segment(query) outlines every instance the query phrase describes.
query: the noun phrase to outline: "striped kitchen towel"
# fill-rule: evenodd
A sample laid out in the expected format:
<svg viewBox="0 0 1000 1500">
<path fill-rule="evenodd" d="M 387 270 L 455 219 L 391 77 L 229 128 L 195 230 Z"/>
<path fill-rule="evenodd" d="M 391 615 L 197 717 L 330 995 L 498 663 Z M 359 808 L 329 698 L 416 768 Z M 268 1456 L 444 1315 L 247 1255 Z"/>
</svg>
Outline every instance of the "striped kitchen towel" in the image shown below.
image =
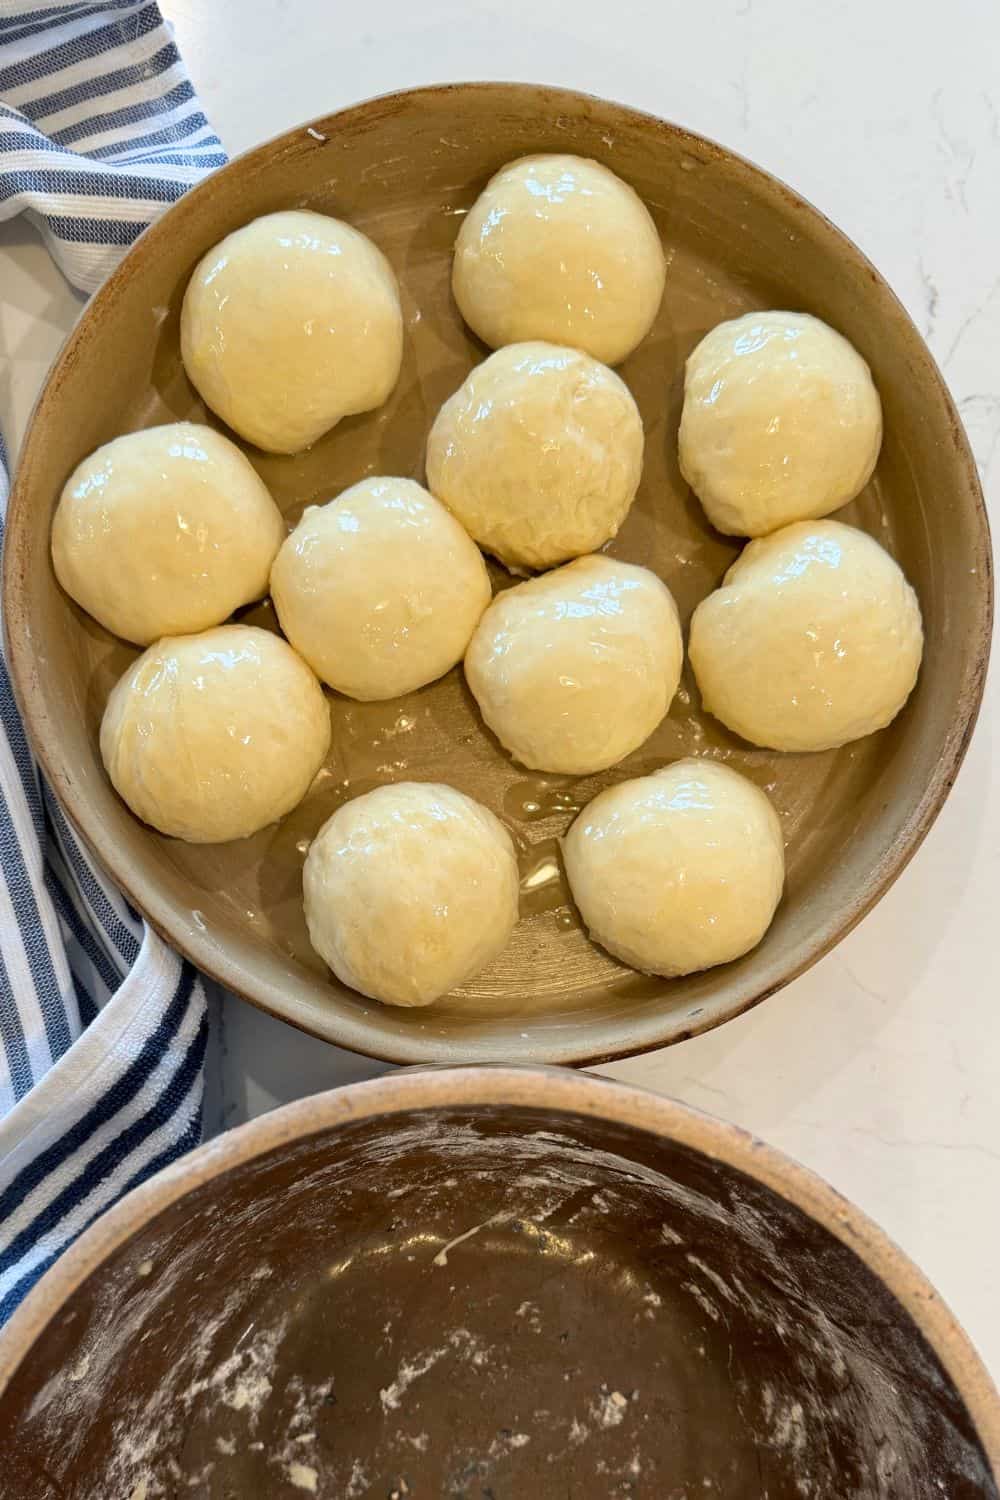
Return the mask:
<svg viewBox="0 0 1000 1500">
<path fill-rule="evenodd" d="M 121 1195 L 199 1140 L 207 1024 L 203 981 L 154 935 L 89 859 L 35 765 L 0 656 L 0 1252 L 0 1325 L 69 1242 Z M 226 158 L 197 101 L 168 27 L 155 4 L 124 0 L 59 5 L 0 0 L 0 219 L 27 212 L 73 285 L 94 290 L 145 226 L 192 183 Z M 0 438 L 0 516 L 5 516 L 8 491 L 7 456 Z"/>
</svg>

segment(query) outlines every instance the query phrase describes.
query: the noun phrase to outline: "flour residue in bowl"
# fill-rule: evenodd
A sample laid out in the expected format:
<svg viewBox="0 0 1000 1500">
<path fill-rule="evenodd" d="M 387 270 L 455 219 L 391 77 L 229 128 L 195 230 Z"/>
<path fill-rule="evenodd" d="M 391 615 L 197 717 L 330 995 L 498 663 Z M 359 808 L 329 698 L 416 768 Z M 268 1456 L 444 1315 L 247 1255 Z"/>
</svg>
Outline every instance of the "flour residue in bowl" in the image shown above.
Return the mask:
<svg viewBox="0 0 1000 1500">
<path fill-rule="evenodd" d="M 826 1265 L 820 1301 L 814 1268 L 790 1249 L 788 1213 L 750 1181 L 695 1171 L 674 1175 L 555 1129 L 506 1133 L 421 1116 L 325 1157 L 307 1143 L 286 1148 L 289 1166 L 278 1187 L 218 1202 L 216 1186 L 126 1261 L 97 1293 L 73 1359 L 35 1395 L 29 1421 L 59 1435 L 58 1462 L 69 1462 L 110 1399 L 114 1428 L 101 1472 L 71 1492 L 74 1500 L 164 1500 L 288 1493 L 330 1500 L 562 1497 L 566 1491 L 616 1500 L 674 1495 L 678 1463 L 699 1463 L 693 1494 L 745 1500 L 735 1475 L 764 1476 L 753 1498 L 785 1492 L 791 1474 L 801 1500 L 842 1500 L 843 1451 L 854 1454 L 850 1500 L 924 1500 L 914 1481 L 932 1459 L 946 1476 L 974 1459 L 944 1415 L 946 1391 L 931 1362 L 918 1366 L 929 1396 L 915 1401 L 892 1366 L 891 1309 L 835 1260 Z M 157 1379 L 126 1377 L 155 1348 Z M 868 1332 L 875 1305 L 882 1320 L 877 1337 Z M 938 1422 L 933 1448 L 924 1429 Z"/>
</svg>

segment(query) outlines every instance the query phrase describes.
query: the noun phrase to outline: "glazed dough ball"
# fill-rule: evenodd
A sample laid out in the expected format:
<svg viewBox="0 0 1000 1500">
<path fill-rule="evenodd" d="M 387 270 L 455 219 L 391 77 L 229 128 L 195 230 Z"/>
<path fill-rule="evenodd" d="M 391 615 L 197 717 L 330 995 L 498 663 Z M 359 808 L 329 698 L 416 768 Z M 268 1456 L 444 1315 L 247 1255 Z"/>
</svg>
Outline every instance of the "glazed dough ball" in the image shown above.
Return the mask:
<svg viewBox="0 0 1000 1500">
<path fill-rule="evenodd" d="M 271 575 L 271 588 L 281 627 L 294 647 L 326 683 L 357 700 L 377 700 L 400 696 L 440 677 L 461 660 L 472 633 L 490 599 L 492 589 L 481 554 L 455 518 L 419 484 L 399 477 L 363 480 L 323 507 L 310 507 L 277 556 Z"/>
<path fill-rule="evenodd" d="M 767 797 L 754 784 L 728 767 L 705 759 L 689 758 L 602 792 L 581 811 L 563 842 L 564 863 L 572 893 L 592 939 L 625 963 L 641 971 L 675 977 L 734 960 L 753 948 L 765 934 L 781 896 L 784 878 L 784 845 L 778 816 Z"/>
<path fill-rule="evenodd" d="M 757 312 L 719 325 L 702 340 L 687 360 L 679 445 L 680 469 L 718 531 L 739 536 L 763 536 L 793 521 L 825 516 L 853 499 L 869 480 L 878 458 L 882 435 L 881 403 L 866 363 L 846 339 L 815 317 L 791 312 Z"/>
<path fill-rule="evenodd" d="M 529 342 L 503 348 L 475 369 L 439 412 L 428 439 L 426 468 L 429 489 L 451 510 L 480 545 L 515 571 L 541 570 L 596 549 L 615 536 L 633 501 L 641 475 L 643 452 L 642 420 L 630 391 L 613 371 L 577 350 Z"/>
<path fill-rule="evenodd" d="M 580 348 L 609 365 L 622 361 L 647 335 L 660 306 L 667 269 L 659 234 L 643 202 L 629 185 L 596 161 L 568 155 L 538 155 L 519 159 L 504 167 L 492 178 L 465 218 L 456 242 L 453 275 L 453 292 L 465 322 L 492 348 L 525 340 L 547 340 Z"/>
<path fill-rule="evenodd" d="M 488 726 L 523 766 L 548 772 L 583 775 L 614 765 L 646 740 L 666 714 L 679 684 L 683 651 L 676 607 L 668 588 L 647 569 L 602 556 L 590 556 L 498 594 L 471 639 L 465 662 L 466 678 Z"/>
<path fill-rule="evenodd" d="M 313 946 L 343 983 L 386 1004 L 408 1007 L 427 1005 L 465 982 L 502 952 L 518 919 L 518 868 L 512 841 L 498 818 L 478 803 L 447 785 L 404 782 L 378 788 L 341 806 L 325 824 L 309 848 L 303 875 L 305 914 Z"/>
<path fill-rule="evenodd" d="M 184 297 L 181 324 L 181 353 L 188 376 L 208 406 L 242 437 L 268 451 L 293 454 L 310 446 L 344 417 L 380 407 L 397 383 L 402 357 L 402 318 L 397 283 L 386 258 L 369 239 L 345 223 L 315 212 L 289 211 L 261 217 L 223 239 L 197 265 Z"/>
<path fill-rule="evenodd" d="M 302 799 L 323 762 L 330 744 L 330 716 L 321 688 L 309 668 L 281 638 L 257 628 L 230 624 L 202 634 L 163 639 L 147 650 L 120 679 L 107 702 L 99 743 L 105 767 L 117 792 L 137 816 L 165 834 L 194 843 L 215 843 L 249 836 L 292 810 Z"/>
<path fill-rule="evenodd" d="M 221 623 L 238 608 L 267 594 L 270 566 L 287 533 L 280 512 L 250 463 L 233 443 L 207 426 L 178 422 L 126 435 L 101 447 L 78 466 L 63 489 L 53 522 L 51 544 L 56 575 L 65 592 L 110 632 L 143 646 L 166 635 L 196 632 Z"/>
<path fill-rule="evenodd" d="M 749 742 L 778 750 L 810 751 L 834 748 L 885 727 L 902 708 L 916 681 L 924 643 L 918 599 L 894 559 L 868 534 L 834 521 L 800 522 L 748 545 L 726 575 L 722 586 L 700 603 L 692 618 L 689 651 L 705 709 Z"/>
</svg>

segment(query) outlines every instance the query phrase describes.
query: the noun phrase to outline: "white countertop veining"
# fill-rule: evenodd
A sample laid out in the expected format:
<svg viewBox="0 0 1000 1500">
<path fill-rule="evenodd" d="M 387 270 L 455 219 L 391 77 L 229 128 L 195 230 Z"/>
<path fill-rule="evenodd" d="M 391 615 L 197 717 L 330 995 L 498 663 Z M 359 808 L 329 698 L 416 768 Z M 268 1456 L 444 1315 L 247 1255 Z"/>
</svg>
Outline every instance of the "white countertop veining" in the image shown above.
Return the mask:
<svg viewBox="0 0 1000 1500">
<path fill-rule="evenodd" d="M 562 84 L 623 100 L 706 133 L 789 181 L 846 230 L 881 268 L 929 340 L 960 405 L 990 499 L 1000 483 L 1000 257 L 1000 25 L 993 0 L 952 0 L 946 8 L 900 0 L 715 0 L 697 6 L 672 0 L 578 0 L 570 12 L 559 0 L 429 0 L 332 7 L 308 0 L 169 0 L 165 5 L 209 116 L 232 154 L 302 120 L 370 95 L 422 82 L 505 77 Z M 926 845 L 874 913 L 823 962 L 752 1013 L 700 1039 L 602 1070 L 690 1102 L 750 1128 L 818 1171 L 877 1220 L 923 1268 L 966 1325 L 995 1376 L 1000 1378 L 1000 1288 L 993 1240 L 1000 1224 L 1000 1006 L 996 936 L 1000 888 L 1000 795 L 992 769 L 1000 726 L 1000 690 L 995 673 L 964 770 Z M 383 1072 L 383 1067 L 313 1040 L 235 1000 L 224 1002 L 210 1059 L 206 1122 L 212 1132 L 303 1094 Z M 79 308 L 27 224 L 0 226 L 0 421 L 15 443 L 48 364 Z"/>
</svg>

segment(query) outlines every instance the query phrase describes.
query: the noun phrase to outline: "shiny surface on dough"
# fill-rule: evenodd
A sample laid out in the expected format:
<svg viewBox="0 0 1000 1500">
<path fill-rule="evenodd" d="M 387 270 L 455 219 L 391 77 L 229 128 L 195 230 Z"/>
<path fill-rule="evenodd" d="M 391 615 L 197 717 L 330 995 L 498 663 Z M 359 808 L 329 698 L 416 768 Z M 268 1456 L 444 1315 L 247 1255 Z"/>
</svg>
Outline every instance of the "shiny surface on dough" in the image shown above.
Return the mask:
<svg viewBox="0 0 1000 1500">
<path fill-rule="evenodd" d="M 505 828 L 489 810 L 450 786 L 431 783 L 402 782 L 381 787 L 343 804 L 321 828 L 306 857 L 303 879 L 305 909 L 311 942 L 342 982 L 383 1003 L 407 1007 L 428 1005 L 477 973 L 504 949 L 518 918 L 518 869 L 513 844 Z"/>
<path fill-rule="evenodd" d="M 834 521 L 801 522 L 749 544 L 727 573 L 722 586 L 699 604 L 692 617 L 689 650 L 704 708 L 749 742 L 778 750 L 809 751 L 834 748 L 883 728 L 900 712 L 916 681 L 924 645 L 918 599 L 894 559 L 868 534 Z"/>
<path fill-rule="evenodd" d="M 270 566 L 287 532 L 281 514 L 261 479 L 237 446 L 211 428 L 195 423 L 173 423 L 122 436 L 96 450 L 77 467 L 64 487 L 52 524 L 52 557 L 58 580 L 67 593 L 105 628 L 124 639 L 145 646 L 163 636 L 196 632 L 223 623 L 236 609 L 266 595 Z"/>
<path fill-rule="evenodd" d="M 643 423 L 630 390 L 613 371 L 580 351 L 537 342 L 507 346 L 476 367 L 440 411 L 427 439 L 427 486 L 453 512 L 479 544 L 515 571 L 541 570 L 597 549 L 615 536 L 630 507 L 642 474 Z"/>
<path fill-rule="evenodd" d="M 164 639 L 148 649 L 124 674 L 110 695 L 100 730 L 101 755 L 115 789 L 138 817 L 166 834 L 193 843 L 216 843 L 246 837 L 287 814 L 302 800 L 325 757 L 331 740 L 327 702 L 313 673 L 285 641 L 256 627 L 229 625 L 198 635 Z"/>
<path fill-rule="evenodd" d="M 817 318 L 799 312 L 752 312 L 714 327 L 688 356 L 685 372 L 685 395 L 679 435 L 679 467 L 718 531 L 738 536 L 763 536 L 793 521 L 823 517 L 853 499 L 870 479 L 882 442 L 881 403 L 867 364 L 845 338 Z"/>
<path fill-rule="evenodd" d="M 472 330 L 492 348 L 519 341 L 541 339 L 577 347 L 610 365 L 620 363 L 646 336 L 659 308 L 665 281 L 665 259 L 659 236 L 647 209 L 633 189 L 601 163 L 574 155 L 533 155 L 509 163 L 492 178 L 464 220 L 456 242 L 452 283 L 459 309 Z"/>
<path fill-rule="evenodd" d="M 886 888 L 934 817 L 963 752 L 979 696 L 988 630 L 989 550 L 973 464 L 932 360 L 895 298 L 858 253 L 794 194 L 718 148 L 615 106 L 557 91 L 512 86 L 419 91 L 318 122 L 325 144 L 298 130 L 185 196 L 176 212 L 141 236 L 124 276 L 87 308 L 42 402 L 20 464 L 8 520 L 6 601 L 14 672 L 55 790 L 115 876 L 177 945 L 264 1007 L 331 1041 L 399 1061 L 592 1060 L 665 1044 L 734 1016 L 826 952 Z M 52 503 L 74 465 L 108 436 L 108 411 L 129 428 L 201 413 L 179 366 L 175 315 L 163 323 L 156 310 L 175 307 L 197 256 L 248 217 L 295 198 L 349 219 L 384 247 L 406 283 L 406 370 L 387 408 L 336 430 L 296 463 L 258 459 L 267 482 L 289 516 L 309 497 L 328 497 L 368 473 L 413 474 L 432 416 L 482 355 L 461 323 L 449 289 L 450 263 L 458 217 L 500 162 L 539 148 L 538 121 L 561 118 L 580 154 L 602 155 L 602 135 L 615 137 L 613 161 L 650 204 L 671 250 L 670 290 L 655 328 L 623 370 L 648 425 L 644 482 L 612 549 L 669 579 L 682 619 L 721 579 L 738 550 L 711 530 L 676 470 L 676 432 L 682 398 L 680 360 L 710 326 L 758 306 L 816 307 L 862 349 L 868 329 L 878 328 L 872 367 L 886 404 L 887 440 L 873 482 L 840 518 L 871 531 L 900 561 L 919 593 L 929 632 L 924 677 L 906 711 L 885 731 L 839 751 L 790 759 L 750 748 L 705 714 L 688 681 L 652 738 L 622 765 L 572 789 L 521 769 L 480 727 L 475 705 L 456 671 L 402 703 L 364 705 L 334 697 L 336 752 L 302 808 L 246 845 L 190 846 L 154 837 L 130 816 L 101 773 L 95 735 L 107 693 L 131 656 L 73 611 L 47 565 Z M 526 916 L 498 964 L 429 1012 L 388 1010 L 331 981 L 309 943 L 301 904 L 301 847 L 341 801 L 391 774 L 452 783 L 508 818 L 531 880 L 583 797 L 684 755 L 706 752 L 727 761 L 772 791 L 790 843 L 788 895 L 764 943 L 739 964 L 668 984 L 623 970 L 579 930 L 561 878 L 531 887 Z M 465 142 L 460 161 L 440 140 Z M 769 1005 L 753 1024 L 768 1030 Z"/>
<path fill-rule="evenodd" d="M 612 766 L 644 742 L 666 715 L 679 682 L 684 651 L 676 607 L 668 589 L 655 574 L 641 567 L 595 554 L 500 593 L 483 616 L 466 653 L 465 675 L 487 724 L 516 759 L 529 768 L 581 776 Z"/>
<path fill-rule="evenodd" d="M 187 375 L 208 406 L 242 437 L 266 451 L 291 454 L 306 449 L 344 417 L 380 407 L 397 383 L 402 355 L 402 319 L 397 282 L 388 261 L 374 243 L 349 225 L 320 213 L 292 211 L 262 216 L 226 237 L 200 260 L 185 291 L 181 324 L 181 352 Z"/>
<path fill-rule="evenodd" d="M 452 515 L 419 484 L 401 478 L 372 478 L 351 487 L 326 505 L 308 508 L 276 558 L 270 585 L 281 626 L 288 638 L 323 681 L 351 697 L 365 701 L 389 699 L 436 680 L 461 660 L 473 631 L 492 595 L 489 578 L 480 551 Z"/>
<path fill-rule="evenodd" d="M 622 783 L 600 794 L 582 810 L 563 842 L 563 856 L 573 896 L 593 939 L 633 968 L 674 978 L 738 958 L 761 941 L 780 899 L 784 880 L 784 854 L 781 824 L 769 799 L 754 783 L 724 765 L 698 758 L 686 758 L 651 775 Z"/>
</svg>

